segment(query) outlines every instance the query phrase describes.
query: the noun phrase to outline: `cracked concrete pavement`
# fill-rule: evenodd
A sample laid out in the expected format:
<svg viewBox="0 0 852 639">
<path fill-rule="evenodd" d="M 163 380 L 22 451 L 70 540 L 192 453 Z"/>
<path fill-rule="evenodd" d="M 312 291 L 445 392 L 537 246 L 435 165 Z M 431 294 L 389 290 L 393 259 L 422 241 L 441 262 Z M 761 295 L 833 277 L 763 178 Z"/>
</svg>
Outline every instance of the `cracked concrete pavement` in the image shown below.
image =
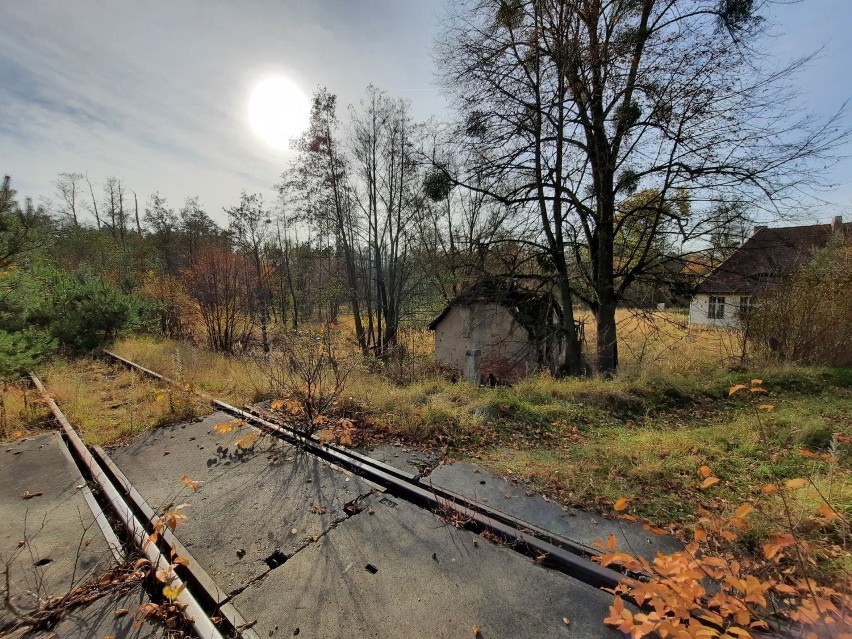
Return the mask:
<svg viewBox="0 0 852 639">
<path fill-rule="evenodd" d="M 19 610 L 32 611 L 37 605 L 37 598 L 46 599 L 67 594 L 72 588 L 108 569 L 115 561 L 111 547 L 96 523 L 85 497 L 85 483 L 77 468 L 64 452 L 58 433 L 47 433 L 5 444 L 0 449 L 0 563 L 10 570 L 10 590 Z M 100 638 L 109 635 L 145 639 L 159 635 L 159 629 L 147 623 L 136 629 L 131 628 L 133 613 L 139 604 L 148 600 L 143 590 L 138 588 L 122 597 L 108 594 L 88 605 L 78 608 L 63 616 L 58 626 L 51 631 L 61 637 Z M 5 608 L 0 608 L 0 629 L 13 620 Z M 113 613 L 120 608 L 131 609 L 130 615 L 118 619 Z M 9 636 L 25 636 L 24 628 Z M 1 583 L 0 591 L 5 591 L 5 583 Z M 24 495 L 35 495 L 25 500 Z"/>
<path fill-rule="evenodd" d="M 113 460 L 155 510 L 186 502 L 188 520 L 177 527 L 176 535 L 231 600 L 260 636 L 347 637 L 443 637 L 470 636 L 474 627 L 481 628 L 481 637 L 614 637 L 619 635 L 603 625 L 610 596 L 544 567 L 515 552 L 469 532 L 452 527 L 432 513 L 385 494 L 374 485 L 267 435 L 244 450 L 236 444 L 255 430 L 244 426 L 223 433 L 215 427 L 231 418 L 220 412 L 201 421 L 163 428 L 140 436 L 131 445 L 109 452 Z M 195 493 L 180 479 L 185 476 L 202 484 Z M 424 459 L 418 458 L 412 466 L 423 467 Z M 395 458 L 391 449 L 385 456 Z"/>
</svg>

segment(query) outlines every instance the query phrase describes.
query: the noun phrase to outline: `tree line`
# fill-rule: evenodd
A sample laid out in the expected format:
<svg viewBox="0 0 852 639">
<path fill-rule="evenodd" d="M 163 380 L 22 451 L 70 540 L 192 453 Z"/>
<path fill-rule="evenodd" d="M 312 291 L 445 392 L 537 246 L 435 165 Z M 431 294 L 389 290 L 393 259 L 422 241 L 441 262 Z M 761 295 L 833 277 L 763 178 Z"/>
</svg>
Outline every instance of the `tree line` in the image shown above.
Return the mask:
<svg viewBox="0 0 852 639">
<path fill-rule="evenodd" d="M 456 4 L 438 48 L 439 73 L 456 109 L 452 122 L 414 121 L 410 104 L 370 85 L 359 102 L 341 113 L 335 93 L 323 87 L 314 92 L 309 128 L 294 143 L 295 159 L 282 169 L 275 201 L 267 204 L 259 194 L 242 193 L 238 203 L 225 209 L 227 227 L 217 225 L 195 196 L 176 209 L 156 192 L 143 202 L 123 180 L 110 176 L 97 185 L 84 173 L 62 173 L 53 198 L 43 206 L 14 204 L 8 179 L 4 186 L 1 266 L 29 252 L 66 273 L 84 270 L 125 294 L 151 301 L 149 320 L 164 334 L 179 336 L 188 331 L 187 308 L 201 318 L 208 347 L 230 353 L 253 343 L 268 353 L 274 326 L 297 328 L 306 321 L 334 321 L 342 311 L 352 315 L 356 345 L 364 356 L 386 358 L 397 352 L 399 328 L 404 319 L 434 310 L 483 276 L 511 278 L 520 285 L 556 295 L 562 309 L 560 331 L 567 346 L 552 372 L 573 375 L 588 370 L 574 323 L 579 309 L 591 309 L 597 323 L 593 367 L 606 374 L 618 369 L 617 307 L 686 300 L 697 273 L 719 262 L 743 239 L 756 211 L 793 205 L 802 188 L 819 184 L 818 162 L 829 158 L 850 135 L 843 111 L 824 121 L 790 112 L 790 78 L 808 59 L 777 69 L 761 52 L 767 32 L 763 3 L 750 0 L 467 0 Z"/>
</svg>

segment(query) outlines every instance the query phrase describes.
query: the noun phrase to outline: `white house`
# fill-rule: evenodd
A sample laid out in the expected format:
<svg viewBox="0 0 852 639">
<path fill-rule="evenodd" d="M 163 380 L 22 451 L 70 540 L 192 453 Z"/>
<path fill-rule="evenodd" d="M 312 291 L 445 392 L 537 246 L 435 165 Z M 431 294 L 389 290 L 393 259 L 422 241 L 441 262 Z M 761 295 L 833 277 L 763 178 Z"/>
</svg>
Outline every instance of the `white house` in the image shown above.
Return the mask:
<svg viewBox="0 0 852 639">
<path fill-rule="evenodd" d="M 751 237 L 732 253 L 730 257 L 716 268 L 700 283 L 690 304 L 689 321 L 691 325 L 736 328 L 740 327 L 740 316 L 752 305 L 759 301 L 759 295 L 768 288 L 782 284 L 809 260 L 814 250 L 824 247 L 835 233 L 841 233 L 852 238 L 852 224 L 843 222 L 841 217 L 837 215 L 830 224 L 778 228 L 756 227 Z"/>
</svg>

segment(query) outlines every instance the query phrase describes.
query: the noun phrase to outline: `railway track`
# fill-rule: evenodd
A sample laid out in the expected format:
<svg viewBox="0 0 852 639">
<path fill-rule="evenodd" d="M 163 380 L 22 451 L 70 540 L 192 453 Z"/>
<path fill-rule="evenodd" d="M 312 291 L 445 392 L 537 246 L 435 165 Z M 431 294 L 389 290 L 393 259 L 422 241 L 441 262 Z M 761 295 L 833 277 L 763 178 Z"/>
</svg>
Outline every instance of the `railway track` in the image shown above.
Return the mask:
<svg viewBox="0 0 852 639">
<path fill-rule="evenodd" d="M 96 521 L 116 554 L 115 542 L 122 538 L 150 561 L 153 570 L 169 571 L 171 557 L 184 557 L 187 565 L 175 565 L 172 571 L 177 575 L 170 585 L 180 592 L 174 600 L 184 608 L 184 615 L 199 639 L 260 639 L 257 635 L 203 569 L 167 527 L 160 531 L 156 538 L 152 538 L 158 516 L 135 489 L 103 450 L 98 447 L 88 448 L 38 378 L 31 374 L 31 380 L 43 397 L 60 427 L 63 443 L 70 458 L 90 484 L 93 497 L 86 500 Z"/>
<path fill-rule="evenodd" d="M 478 533 L 485 532 L 498 537 L 515 550 L 549 567 L 596 588 L 612 588 L 625 579 L 625 574 L 602 566 L 591 560 L 597 554 L 586 546 L 578 544 L 488 506 L 448 490 L 432 485 L 419 475 L 401 470 L 353 450 L 320 441 L 314 437 L 306 437 L 290 426 L 252 409 L 238 408 L 202 392 L 195 391 L 196 395 L 215 408 L 241 419 L 259 429 L 300 447 L 307 452 L 380 486 L 390 495 L 431 511 L 451 514 L 468 529 Z M 164 383 L 177 386 L 176 381 L 105 349 L 104 355 L 112 360 Z"/>
</svg>

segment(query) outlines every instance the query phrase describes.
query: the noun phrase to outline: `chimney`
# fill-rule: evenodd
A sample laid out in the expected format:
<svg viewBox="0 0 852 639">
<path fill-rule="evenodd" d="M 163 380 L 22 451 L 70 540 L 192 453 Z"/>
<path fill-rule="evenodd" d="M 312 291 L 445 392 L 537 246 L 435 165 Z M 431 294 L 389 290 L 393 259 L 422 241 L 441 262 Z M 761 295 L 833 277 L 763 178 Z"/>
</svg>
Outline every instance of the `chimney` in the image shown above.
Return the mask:
<svg viewBox="0 0 852 639">
<path fill-rule="evenodd" d="M 831 224 L 831 228 L 832 234 L 842 232 L 843 228 L 843 221 L 842 216 L 835 216 L 832 220 Z"/>
</svg>

